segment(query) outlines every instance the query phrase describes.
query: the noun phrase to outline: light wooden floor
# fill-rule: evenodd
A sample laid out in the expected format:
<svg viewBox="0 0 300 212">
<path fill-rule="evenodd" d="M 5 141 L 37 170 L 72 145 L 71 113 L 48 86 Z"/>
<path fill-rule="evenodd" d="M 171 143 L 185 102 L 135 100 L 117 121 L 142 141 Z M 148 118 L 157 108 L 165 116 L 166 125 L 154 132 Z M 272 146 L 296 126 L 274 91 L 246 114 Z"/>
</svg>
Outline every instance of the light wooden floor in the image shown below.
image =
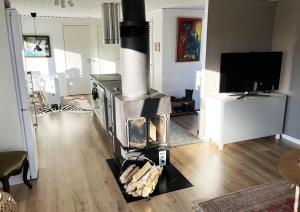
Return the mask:
<svg viewBox="0 0 300 212">
<path fill-rule="evenodd" d="M 170 211 L 191 211 L 191 204 L 194 200 L 205 199 L 240 190 L 252 186 L 272 181 L 281 178 L 277 168 L 278 160 L 281 154 L 295 147 L 285 141 L 275 142 L 270 138 L 248 141 L 225 146 L 224 152 L 220 152 L 214 144 L 204 143 L 175 148 L 171 150 L 171 161 L 194 186 L 194 187 L 154 197 L 149 201 L 143 200 L 128 204 L 124 200 L 112 175 L 105 160 L 112 157 L 110 144 L 105 134 L 96 123 L 92 113 L 78 114 L 63 112 L 41 117 L 38 133 L 40 166 L 39 179 L 33 183 L 33 190 L 28 190 L 24 185 L 20 185 L 12 187 L 12 193 L 19 205 L 19 211 L 25 211 L 32 212 L 36 211 L 43 212 L 47 211 L 51 212 L 86 211 L 92 212 L 99 211 L 107 212 L 112 211 L 159 211 L 163 212 Z"/>
</svg>

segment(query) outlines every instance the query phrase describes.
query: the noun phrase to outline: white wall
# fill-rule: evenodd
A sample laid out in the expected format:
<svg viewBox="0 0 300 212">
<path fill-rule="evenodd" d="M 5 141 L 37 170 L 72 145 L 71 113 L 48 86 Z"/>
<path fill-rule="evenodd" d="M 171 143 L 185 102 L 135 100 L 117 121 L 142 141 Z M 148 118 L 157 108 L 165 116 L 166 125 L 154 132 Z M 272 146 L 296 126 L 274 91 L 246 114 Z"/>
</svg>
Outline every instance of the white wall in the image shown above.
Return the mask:
<svg viewBox="0 0 300 212">
<path fill-rule="evenodd" d="M 94 73 L 108 74 L 111 73 L 117 73 L 121 74 L 120 59 L 120 45 L 118 44 L 103 44 L 103 38 L 102 23 L 101 23 L 97 26 L 98 36 L 98 56 L 95 56 L 99 64 L 99 68 L 97 71 L 97 68 L 94 69 Z"/>
<path fill-rule="evenodd" d="M 68 95 L 67 89 L 66 70 L 64 47 L 63 30 L 63 25 L 88 25 L 90 29 L 91 56 L 95 62 L 92 63 L 92 73 L 112 73 L 119 72 L 119 63 L 120 57 L 118 45 L 103 45 L 102 40 L 101 19 L 73 18 L 66 18 L 44 17 L 36 17 L 36 23 L 37 35 L 50 35 L 50 41 L 52 57 L 50 58 L 26 58 L 27 71 L 38 71 L 46 75 L 48 74 L 53 75 L 57 74 L 59 78 L 60 90 L 60 95 L 63 96 Z M 34 35 L 34 26 L 33 19 L 28 16 L 22 16 L 23 34 L 26 35 Z"/>
<path fill-rule="evenodd" d="M 4 5 L 4 1 L 0 0 L 0 76 L 0 100 L 1 98 L 0 107 L 0 151 L 13 150 L 19 150 L 23 149 L 23 145 L 21 135 L 21 128 L 19 122 L 19 118 L 17 104 L 15 85 L 14 86 L 12 67 L 11 61 L 9 53 L 10 51 L 8 41 L 8 37 L 6 25 L 6 19 Z"/>
<path fill-rule="evenodd" d="M 176 62 L 177 42 L 177 17 L 185 17 L 204 18 L 204 10 L 175 9 L 163 9 L 163 65 L 163 92 L 168 95 L 172 96 L 181 97 L 185 97 L 185 89 L 193 89 L 194 93 L 193 97 L 196 102 L 196 109 L 200 109 L 200 87 L 199 82 L 200 78 L 201 62 Z M 201 54 L 200 57 L 204 57 Z"/>
<path fill-rule="evenodd" d="M 159 92 L 163 92 L 163 71 L 162 62 L 163 58 L 162 54 L 164 50 L 162 47 L 163 41 L 163 15 L 162 10 L 158 10 L 150 13 L 147 13 L 147 21 L 149 21 L 150 27 L 150 84 L 151 88 L 158 90 Z M 154 51 L 154 44 L 156 43 L 160 43 L 160 51 Z"/>
<path fill-rule="evenodd" d="M 204 18 L 204 10 L 173 9 L 162 9 L 147 14 L 147 18 L 152 28 L 152 32 L 150 40 L 152 43 L 152 48 L 154 48 L 154 43 L 160 43 L 160 52 L 156 51 L 152 51 L 151 59 L 150 66 L 153 65 L 153 74 L 151 71 L 152 84 L 153 88 L 167 95 L 179 97 L 185 97 L 185 89 L 193 89 L 194 93 L 193 97 L 196 101 L 196 109 L 200 109 L 200 95 L 199 78 L 197 79 L 200 73 L 201 67 L 201 62 L 176 62 L 177 44 L 177 17 L 197 17 Z"/>
</svg>

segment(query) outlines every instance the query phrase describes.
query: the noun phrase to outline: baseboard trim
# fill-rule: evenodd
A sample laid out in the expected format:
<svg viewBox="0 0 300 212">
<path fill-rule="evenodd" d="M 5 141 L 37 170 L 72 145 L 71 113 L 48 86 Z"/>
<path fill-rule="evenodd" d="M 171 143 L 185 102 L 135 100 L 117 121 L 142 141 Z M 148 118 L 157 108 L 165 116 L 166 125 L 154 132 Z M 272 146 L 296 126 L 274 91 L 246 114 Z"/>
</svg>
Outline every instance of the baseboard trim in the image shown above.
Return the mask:
<svg viewBox="0 0 300 212">
<path fill-rule="evenodd" d="M 300 139 L 295 138 L 287 135 L 286 134 L 282 134 L 282 138 L 294 143 L 300 145 Z"/>
</svg>

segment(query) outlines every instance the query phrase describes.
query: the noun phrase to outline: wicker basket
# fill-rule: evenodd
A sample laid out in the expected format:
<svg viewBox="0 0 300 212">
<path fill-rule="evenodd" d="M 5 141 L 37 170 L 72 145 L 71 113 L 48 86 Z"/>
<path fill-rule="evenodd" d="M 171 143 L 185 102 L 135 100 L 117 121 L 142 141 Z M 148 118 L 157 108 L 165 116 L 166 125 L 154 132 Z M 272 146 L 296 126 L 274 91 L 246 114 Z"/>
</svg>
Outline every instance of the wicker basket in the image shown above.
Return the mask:
<svg viewBox="0 0 300 212">
<path fill-rule="evenodd" d="M 4 192 L 0 192 L 0 212 L 16 212 L 17 210 L 17 204 L 14 200 L 10 194 Z"/>
</svg>

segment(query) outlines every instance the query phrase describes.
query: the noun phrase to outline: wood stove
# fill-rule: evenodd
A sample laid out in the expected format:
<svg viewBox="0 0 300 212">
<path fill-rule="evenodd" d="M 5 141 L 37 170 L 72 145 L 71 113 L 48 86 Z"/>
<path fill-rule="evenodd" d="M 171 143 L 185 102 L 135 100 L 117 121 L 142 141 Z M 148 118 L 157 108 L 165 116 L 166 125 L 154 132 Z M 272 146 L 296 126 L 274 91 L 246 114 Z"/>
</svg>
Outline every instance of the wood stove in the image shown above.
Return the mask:
<svg viewBox="0 0 300 212">
<path fill-rule="evenodd" d="M 144 0 L 122 0 L 123 22 L 120 23 L 121 56 L 122 80 L 122 92 L 118 93 L 111 93 L 111 97 L 112 117 L 112 133 L 114 156 L 116 158 L 107 160 L 110 167 L 118 183 L 123 195 L 127 202 L 137 200 L 141 197 L 148 197 L 153 193 L 155 195 L 164 193 L 191 186 L 191 185 L 169 161 L 169 128 L 171 108 L 171 102 L 169 97 L 149 88 L 149 24 L 145 20 L 145 5 Z"/>
<path fill-rule="evenodd" d="M 156 91 L 152 90 L 149 95 L 132 99 L 125 98 L 121 95 L 115 97 L 115 115 L 114 113 L 115 121 L 115 154 L 118 159 L 123 160 L 133 156 L 137 157 L 141 154 L 145 154 L 145 156 L 149 157 L 158 164 L 165 165 L 168 163 L 169 131 L 169 127 L 171 107 L 170 97 L 164 95 Z"/>
<path fill-rule="evenodd" d="M 171 110 L 171 102 L 169 97 L 149 88 L 149 24 L 146 20 L 145 15 L 145 5 L 144 0 L 122 0 L 123 22 L 120 23 L 120 28 L 122 81 L 122 93 L 114 97 L 113 109 L 114 129 L 114 152 L 116 157 L 120 162 L 134 156 L 144 155 L 152 160 L 156 163 L 163 166 L 168 163 L 169 122 Z"/>
</svg>

